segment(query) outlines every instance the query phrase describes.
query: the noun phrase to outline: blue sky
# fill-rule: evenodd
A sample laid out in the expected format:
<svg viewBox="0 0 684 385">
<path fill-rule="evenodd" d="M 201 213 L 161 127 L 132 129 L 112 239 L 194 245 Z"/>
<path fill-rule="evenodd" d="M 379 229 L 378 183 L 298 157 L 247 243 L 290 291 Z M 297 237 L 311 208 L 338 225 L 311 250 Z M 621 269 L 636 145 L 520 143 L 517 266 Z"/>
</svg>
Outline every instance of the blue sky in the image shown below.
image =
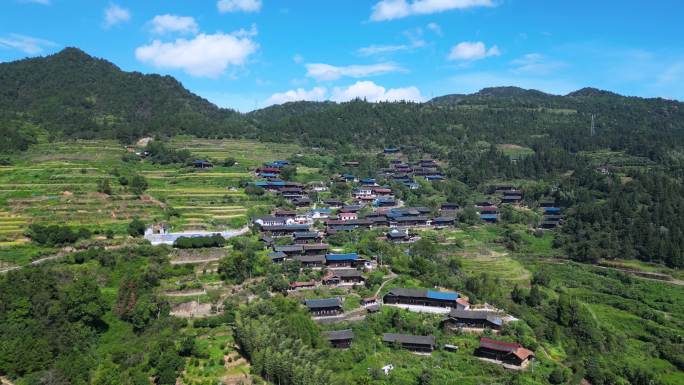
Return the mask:
<svg viewBox="0 0 684 385">
<path fill-rule="evenodd" d="M 449 93 L 471 93 L 484 87 L 513 85 L 562 95 L 588 85 L 629 95 L 684 99 L 684 22 L 684 1 L 663 1 L 611 0 L 598 1 L 498 0 L 292 0 L 154 0 L 136 1 L 62 0 L 0 0 L 0 62 L 53 53 L 73 45 L 95 56 L 106 58 L 125 70 L 173 75 L 192 91 L 221 106 L 246 111 L 292 100 L 348 100 L 357 96 L 371 100 L 423 100 Z"/>
</svg>

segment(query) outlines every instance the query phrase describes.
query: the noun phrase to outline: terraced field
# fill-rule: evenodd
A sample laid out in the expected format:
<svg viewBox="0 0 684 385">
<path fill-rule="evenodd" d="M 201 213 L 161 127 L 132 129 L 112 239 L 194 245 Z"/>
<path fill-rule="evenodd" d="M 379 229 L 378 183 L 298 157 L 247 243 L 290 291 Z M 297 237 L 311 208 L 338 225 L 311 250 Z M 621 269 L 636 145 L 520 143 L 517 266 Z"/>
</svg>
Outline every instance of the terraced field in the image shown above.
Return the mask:
<svg viewBox="0 0 684 385">
<path fill-rule="evenodd" d="M 228 227 L 236 228 L 245 225 L 249 208 L 261 205 L 269 205 L 267 201 L 254 200 L 247 196 L 241 186 L 253 179 L 252 168 L 264 162 L 289 157 L 298 150 L 297 146 L 285 144 L 270 144 L 233 140 L 203 140 L 184 137 L 171 140 L 173 147 L 190 149 L 197 158 L 208 159 L 218 165 L 212 169 L 200 170 L 178 165 L 159 165 L 144 161 L 123 161 L 126 150 L 119 142 L 105 140 L 49 143 L 38 144 L 29 151 L 13 159 L 13 166 L 0 166 L 0 249 L 17 248 L 29 242 L 24 236 L 30 223 L 51 224 L 67 224 L 74 227 L 84 227 L 96 233 L 112 230 L 118 235 L 125 236 L 127 224 L 136 216 L 149 224 L 162 222 L 168 224 L 173 231 L 204 229 L 213 230 Z M 119 183 L 119 176 L 129 178 L 136 174 L 144 175 L 150 186 L 142 197 L 137 197 Z M 97 193 L 97 183 L 107 178 L 114 192 L 110 195 Z M 218 166 L 219 162 L 229 157 L 236 159 L 238 163 L 231 167 Z M 16 259 L 16 253 L 0 250 L 0 260 Z"/>
</svg>

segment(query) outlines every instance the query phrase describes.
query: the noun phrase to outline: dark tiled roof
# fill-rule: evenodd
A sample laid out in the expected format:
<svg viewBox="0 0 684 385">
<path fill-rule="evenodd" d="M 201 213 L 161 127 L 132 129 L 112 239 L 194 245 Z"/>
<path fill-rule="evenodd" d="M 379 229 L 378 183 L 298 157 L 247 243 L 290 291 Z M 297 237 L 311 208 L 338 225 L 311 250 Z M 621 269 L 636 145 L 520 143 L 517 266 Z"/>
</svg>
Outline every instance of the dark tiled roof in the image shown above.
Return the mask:
<svg viewBox="0 0 684 385">
<path fill-rule="evenodd" d="M 305 304 L 308 308 L 313 309 L 319 308 L 338 307 L 342 307 L 342 300 L 338 297 L 333 298 L 319 299 L 313 299 L 305 300 Z"/>
<path fill-rule="evenodd" d="M 354 335 L 353 331 L 350 329 L 343 329 L 345 330 L 341 330 L 329 331 L 323 332 L 324 337 L 328 340 L 330 341 L 343 340 L 348 340 L 353 339 Z"/>
<path fill-rule="evenodd" d="M 435 337 L 430 335 L 428 336 L 420 336 L 400 334 L 389 333 L 385 333 L 383 336 L 383 342 L 387 342 L 389 343 L 398 342 L 404 344 L 411 344 L 426 345 L 435 346 Z"/>
</svg>

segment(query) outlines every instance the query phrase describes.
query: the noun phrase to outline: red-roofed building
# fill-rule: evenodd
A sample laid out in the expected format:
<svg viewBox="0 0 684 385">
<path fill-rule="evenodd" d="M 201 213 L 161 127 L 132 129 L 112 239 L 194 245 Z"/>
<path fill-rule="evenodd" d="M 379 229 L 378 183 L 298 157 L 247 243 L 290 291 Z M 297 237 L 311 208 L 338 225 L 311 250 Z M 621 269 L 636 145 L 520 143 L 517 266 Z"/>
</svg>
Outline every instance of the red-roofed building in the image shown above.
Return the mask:
<svg viewBox="0 0 684 385">
<path fill-rule="evenodd" d="M 486 338 L 480 338 L 480 345 L 475 351 L 475 355 L 479 357 L 491 359 L 502 362 L 506 364 L 518 366 L 526 366 L 529 361 L 535 357 L 533 352 L 521 346 L 520 344 L 507 342 Z"/>
</svg>

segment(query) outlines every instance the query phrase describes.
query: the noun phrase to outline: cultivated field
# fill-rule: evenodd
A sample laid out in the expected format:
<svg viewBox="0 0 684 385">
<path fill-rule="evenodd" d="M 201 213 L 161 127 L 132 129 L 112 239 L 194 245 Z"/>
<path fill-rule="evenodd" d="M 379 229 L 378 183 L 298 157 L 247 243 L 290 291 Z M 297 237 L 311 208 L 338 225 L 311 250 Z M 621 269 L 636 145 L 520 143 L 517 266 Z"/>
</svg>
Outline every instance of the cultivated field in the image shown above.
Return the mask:
<svg viewBox="0 0 684 385">
<path fill-rule="evenodd" d="M 46 143 L 39 144 L 12 160 L 14 165 L 0 167 L 0 261 L 7 263 L 25 263 L 38 256 L 55 250 L 44 250 L 28 243 L 25 234 L 30 224 L 66 224 L 75 228 L 84 227 L 96 234 L 103 234 L 108 230 L 113 230 L 117 238 L 125 236 L 128 223 L 136 217 L 147 223 L 167 223 L 173 231 L 196 230 L 213 230 L 242 227 L 247 221 L 248 210 L 264 204 L 247 196 L 241 186 L 253 179 L 250 170 L 264 162 L 289 157 L 299 149 L 294 145 L 261 143 L 239 140 L 209 140 L 180 137 L 171 141 L 175 148 L 188 148 L 197 159 L 208 159 L 218 165 L 211 169 L 199 170 L 179 165 L 159 165 L 144 161 L 123 161 L 127 151 L 119 142 L 107 140 Z M 140 198 L 133 194 L 118 181 L 121 177 L 129 179 L 136 174 L 144 176 L 150 186 Z M 97 192 L 97 183 L 107 178 L 114 193 L 108 195 Z M 222 167 L 218 164 L 230 156 L 238 162 L 233 167 Z"/>
</svg>

